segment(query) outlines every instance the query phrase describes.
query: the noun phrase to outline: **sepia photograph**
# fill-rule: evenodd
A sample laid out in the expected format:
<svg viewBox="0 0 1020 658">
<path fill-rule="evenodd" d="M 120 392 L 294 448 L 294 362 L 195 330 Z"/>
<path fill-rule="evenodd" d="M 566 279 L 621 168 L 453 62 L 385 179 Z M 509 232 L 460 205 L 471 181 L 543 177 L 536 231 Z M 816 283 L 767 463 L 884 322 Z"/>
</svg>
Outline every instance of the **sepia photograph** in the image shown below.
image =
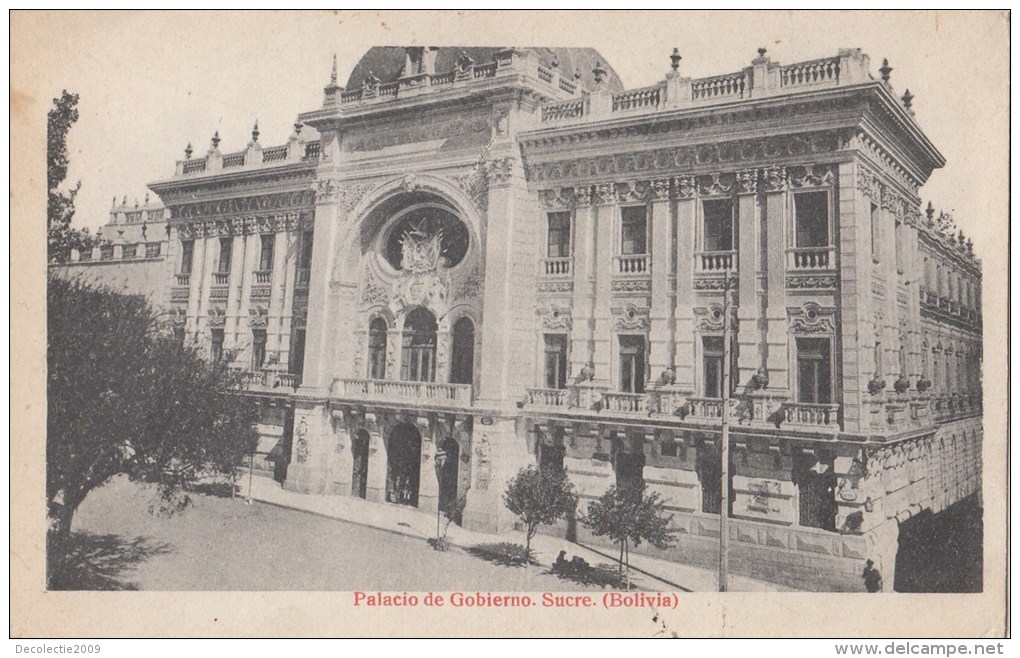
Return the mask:
<svg viewBox="0 0 1020 658">
<path fill-rule="evenodd" d="M 1007 632 L 1007 331 L 1009 11 L 772 12 L 598 11 L 15 12 L 11 13 L 11 308 L 25 307 L 25 326 L 14 328 L 12 402 L 12 552 L 12 637 L 271 637 L 275 636 L 1004 637 Z M 141 601 L 189 608 L 179 619 L 136 621 L 108 613 L 135 609 Z M 63 41 L 44 47 L 37 35 L 55 31 Z"/>
</svg>

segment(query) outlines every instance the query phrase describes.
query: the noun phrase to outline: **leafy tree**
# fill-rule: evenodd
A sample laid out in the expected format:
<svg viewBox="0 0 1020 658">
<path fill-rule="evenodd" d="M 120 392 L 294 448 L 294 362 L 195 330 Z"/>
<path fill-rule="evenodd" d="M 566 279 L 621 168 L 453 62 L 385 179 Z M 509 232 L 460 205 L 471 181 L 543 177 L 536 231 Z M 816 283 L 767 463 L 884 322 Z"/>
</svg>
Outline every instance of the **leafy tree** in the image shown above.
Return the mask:
<svg viewBox="0 0 1020 658">
<path fill-rule="evenodd" d="M 52 276 L 48 284 L 47 509 L 50 525 L 50 564 L 53 568 L 68 537 L 74 513 L 89 493 L 118 474 L 126 474 L 133 480 L 154 483 L 159 494 L 161 512 L 182 510 L 190 501 L 186 490 L 208 472 L 232 475 L 235 468 L 257 445 L 256 410 L 252 402 L 237 394 L 237 378 L 222 364 L 210 364 L 191 347 L 184 347 L 162 328 L 158 317 L 143 298 Z"/>
<path fill-rule="evenodd" d="M 666 515 L 664 502 L 656 491 L 645 496 L 643 483 L 622 487 L 612 486 L 597 500 L 589 503 L 587 513 L 579 520 L 597 536 L 607 536 L 620 546 L 620 574 L 626 574 L 629 589 L 629 548 L 631 542 L 636 548 L 643 540 L 660 549 L 666 549 L 674 544 L 677 531 L 669 526 L 673 515 Z"/>
<path fill-rule="evenodd" d="M 531 465 L 521 470 L 511 479 L 503 496 L 504 505 L 524 522 L 526 535 L 525 553 L 530 555 L 530 542 L 537 532 L 539 526 L 551 524 L 576 509 L 577 501 L 573 486 L 564 473 L 550 472 L 543 472 Z"/>
<path fill-rule="evenodd" d="M 53 100 L 54 105 L 48 113 L 47 139 L 48 229 L 48 256 L 51 263 L 66 262 L 70 257 L 71 250 L 89 251 L 100 242 L 98 238 L 90 234 L 88 229 L 75 229 L 70 226 L 75 211 L 74 202 L 81 185 L 80 181 L 67 190 L 61 188 L 67 175 L 69 160 L 67 146 L 67 136 L 71 127 L 80 118 L 77 106 L 79 96 L 64 90 L 61 97 Z"/>
</svg>

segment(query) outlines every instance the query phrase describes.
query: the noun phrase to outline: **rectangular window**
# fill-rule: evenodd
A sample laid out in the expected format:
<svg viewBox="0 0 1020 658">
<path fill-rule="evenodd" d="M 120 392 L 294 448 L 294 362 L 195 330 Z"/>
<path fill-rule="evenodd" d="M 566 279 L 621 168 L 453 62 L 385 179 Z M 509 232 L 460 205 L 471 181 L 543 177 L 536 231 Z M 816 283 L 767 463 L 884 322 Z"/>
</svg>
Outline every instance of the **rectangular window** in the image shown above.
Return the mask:
<svg viewBox="0 0 1020 658">
<path fill-rule="evenodd" d="M 568 257 L 570 254 L 570 212 L 552 212 L 547 214 L 548 224 L 547 255 L 550 258 L 555 258 Z"/>
<path fill-rule="evenodd" d="M 905 255 L 906 241 L 904 233 L 906 227 L 899 220 L 895 220 L 894 225 L 894 236 L 895 260 L 897 271 L 901 274 L 905 271 L 906 253 Z"/>
<path fill-rule="evenodd" d="M 300 377 L 303 373 L 303 366 L 305 349 L 306 333 L 306 329 L 302 328 L 294 329 L 291 355 L 289 361 L 289 372 Z"/>
<path fill-rule="evenodd" d="M 128 245 L 127 244 L 122 247 L 122 259 L 132 259 L 136 258 L 137 254 L 137 245 L 132 244 Z"/>
<path fill-rule="evenodd" d="M 795 246 L 799 248 L 826 247 L 830 245 L 829 226 L 829 210 L 828 193 L 823 191 L 798 193 L 794 195 L 795 223 L 796 227 Z"/>
<path fill-rule="evenodd" d="M 643 206 L 622 207 L 621 212 L 622 238 L 621 251 L 622 255 L 638 255 L 647 253 L 647 209 Z"/>
<path fill-rule="evenodd" d="M 872 256 L 874 262 L 879 262 L 880 228 L 879 207 L 874 202 L 870 207 L 870 226 L 871 248 Z"/>
<path fill-rule="evenodd" d="M 274 259 L 275 235 L 271 234 L 260 235 L 261 241 L 259 268 L 262 271 L 268 271 L 273 269 Z"/>
<path fill-rule="evenodd" d="M 112 260 L 114 253 L 114 249 L 112 245 L 101 245 L 100 248 L 100 260 Z"/>
<path fill-rule="evenodd" d="M 224 344 L 224 329 L 211 329 L 210 358 L 213 362 L 220 362 L 223 358 L 224 354 L 223 350 Z"/>
<path fill-rule="evenodd" d="M 301 257 L 299 266 L 304 269 L 311 268 L 313 241 L 313 231 L 306 231 L 302 233 L 301 246 Z"/>
<path fill-rule="evenodd" d="M 703 200 L 704 228 L 703 247 L 704 251 L 733 251 L 735 242 L 734 231 L 734 208 L 733 203 L 730 199 Z"/>
<path fill-rule="evenodd" d="M 161 253 L 161 243 L 147 243 L 145 249 L 145 258 L 158 258 Z"/>
<path fill-rule="evenodd" d="M 257 371 L 261 369 L 265 362 L 266 354 L 266 331 L 261 329 L 254 329 L 252 332 L 253 337 L 252 344 L 252 369 Z"/>
<path fill-rule="evenodd" d="M 620 388 L 621 392 L 638 393 L 643 393 L 645 389 L 645 372 L 646 368 L 645 357 L 645 338 L 641 336 L 627 336 L 623 335 L 619 337 L 620 371 Z"/>
<path fill-rule="evenodd" d="M 706 336 L 702 338 L 703 344 L 703 395 L 708 398 L 722 398 L 723 363 L 723 337 Z"/>
<path fill-rule="evenodd" d="M 829 404 L 832 400 L 831 355 L 831 344 L 828 338 L 796 338 L 798 375 L 797 400 L 802 403 Z"/>
<path fill-rule="evenodd" d="M 231 269 L 232 252 L 233 238 L 227 237 L 220 239 L 220 248 L 218 268 L 217 271 L 220 273 L 229 273 Z"/>
<path fill-rule="evenodd" d="M 194 247 L 194 240 L 185 240 L 181 242 L 181 255 L 180 274 L 190 274 L 192 270 Z"/>
<path fill-rule="evenodd" d="M 545 387 L 552 389 L 562 389 L 566 388 L 567 368 L 568 342 L 567 336 L 562 334 L 548 334 L 544 336 L 545 372 Z"/>
</svg>

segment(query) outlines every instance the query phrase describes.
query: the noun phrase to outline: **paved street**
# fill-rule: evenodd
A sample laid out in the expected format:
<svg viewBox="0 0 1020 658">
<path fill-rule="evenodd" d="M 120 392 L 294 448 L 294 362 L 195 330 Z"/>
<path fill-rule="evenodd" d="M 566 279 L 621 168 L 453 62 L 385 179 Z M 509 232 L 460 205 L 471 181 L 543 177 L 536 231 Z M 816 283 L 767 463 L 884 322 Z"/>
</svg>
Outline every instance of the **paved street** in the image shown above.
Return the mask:
<svg viewBox="0 0 1020 658">
<path fill-rule="evenodd" d="M 438 553 L 420 539 L 260 503 L 246 505 L 243 500 L 196 495 L 194 506 L 178 516 L 165 518 L 148 514 L 147 507 L 156 500 L 151 492 L 120 479 L 89 495 L 75 517 L 74 530 L 103 535 L 118 535 L 121 542 L 132 542 L 137 561 L 121 569 L 116 579 L 143 590 L 438 590 L 529 591 L 585 589 L 582 585 L 544 573 L 548 567 L 510 567 L 496 565 L 457 548 Z"/>
</svg>

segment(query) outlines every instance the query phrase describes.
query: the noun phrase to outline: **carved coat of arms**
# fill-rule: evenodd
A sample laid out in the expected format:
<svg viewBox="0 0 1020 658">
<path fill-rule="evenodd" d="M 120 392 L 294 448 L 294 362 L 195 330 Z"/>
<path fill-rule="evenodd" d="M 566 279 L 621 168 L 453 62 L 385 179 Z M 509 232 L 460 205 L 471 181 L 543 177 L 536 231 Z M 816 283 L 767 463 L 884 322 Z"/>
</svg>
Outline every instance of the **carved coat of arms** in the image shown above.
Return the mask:
<svg viewBox="0 0 1020 658">
<path fill-rule="evenodd" d="M 431 234 L 424 230 L 422 221 L 417 227 L 410 228 L 401 237 L 401 266 L 404 276 L 395 284 L 390 309 L 397 314 L 409 306 L 426 306 L 439 315 L 445 310 L 447 295 L 447 286 L 440 275 L 443 258 L 442 253 L 442 231 L 438 230 Z"/>
</svg>

